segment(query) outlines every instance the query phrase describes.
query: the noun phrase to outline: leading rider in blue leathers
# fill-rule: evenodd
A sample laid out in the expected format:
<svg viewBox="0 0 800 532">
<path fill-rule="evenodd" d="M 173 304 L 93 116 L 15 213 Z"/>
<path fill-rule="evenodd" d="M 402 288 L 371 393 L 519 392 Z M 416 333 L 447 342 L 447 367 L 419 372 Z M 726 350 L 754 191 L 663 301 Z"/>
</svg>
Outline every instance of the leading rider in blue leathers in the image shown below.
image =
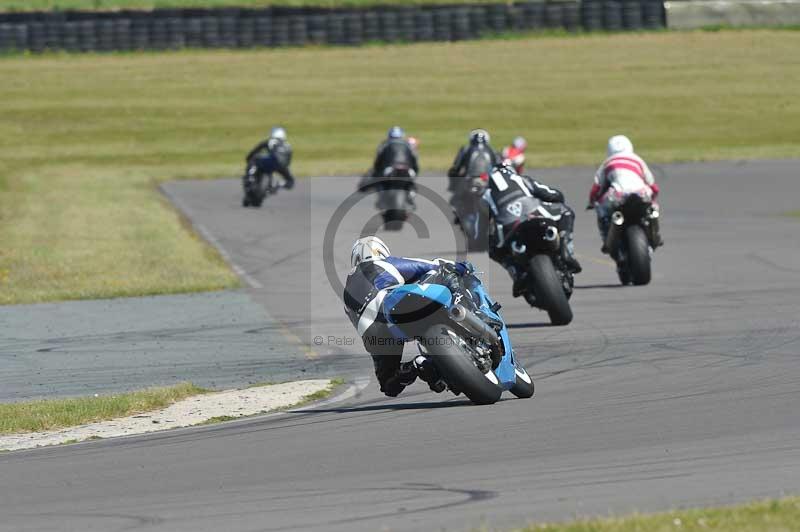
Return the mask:
<svg viewBox="0 0 800 532">
<path fill-rule="evenodd" d="M 381 391 L 388 396 L 396 396 L 418 377 L 427 382 L 433 391 L 440 392 L 445 389 L 445 384 L 439 377 L 430 361 L 421 355 L 409 362 L 401 364 L 404 342 L 392 336 L 383 317 L 382 304 L 385 297 L 392 289 L 404 284 L 416 283 L 429 273 L 439 271 L 443 265 L 448 264 L 450 276 L 458 277 L 472 270 L 470 263 L 455 263 L 441 259 L 432 260 L 392 257 L 386 244 L 377 237 L 369 236 L 356 240 L 351 251 L 351 270 L 346 280 L 344 292 L 345 312 L 363 340 L 364 347 L 372 356 Z M 444 284 L 458 284 L 458 279 L 445 278 Z"/>
</svg>

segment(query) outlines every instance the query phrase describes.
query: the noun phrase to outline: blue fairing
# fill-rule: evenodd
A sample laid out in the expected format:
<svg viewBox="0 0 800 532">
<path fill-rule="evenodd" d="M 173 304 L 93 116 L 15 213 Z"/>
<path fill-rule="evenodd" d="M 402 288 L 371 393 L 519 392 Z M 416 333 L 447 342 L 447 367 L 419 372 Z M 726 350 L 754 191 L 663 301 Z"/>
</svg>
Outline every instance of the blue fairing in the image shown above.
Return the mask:
<svg viewBox="0 0 800 532">
<path fill-rule="evenodd" d="M 402 285 L 392 290 L 392 292 L 385 297 L 383 306 L 387 314 L 388 321 L 394 323 L 391 319 L 391 314 L 387 312 L 394 307 L 405 297 L 412 294 L 416 296 L 436 302 L 445 307 L 449 307 L 452 300 L 452 295 L 450 291 L 447 287 L 436 284 L 411 284 L 407 285 Z"/>
<path fill-rule="evenodd" d="M 383 307 L 384 314 L 393 336 L 400 338 L 407 338 L 407 336 L 395 322 L 392 316 L 392 310 L 406 297 L 416 297 L 429 300 L 449 309 L 452 303 L 452 294 L 447 287 L 436 284 L 409 284 L 399 286 L 385 297 Z M 482 312 L 502 322 L 503 326 L 499 334 L 505 347 L 505 353 L 494 373 L 498 380 L 500 388 L 508 391 L 516 382 L 515 368 L 517 364 L 506 326 L 501 316 L 490 308 L 493 303 L 480 283 L 476 278 L 476 283 L 469 289 L 479 302 L 479 306 Z"/>
</svg>

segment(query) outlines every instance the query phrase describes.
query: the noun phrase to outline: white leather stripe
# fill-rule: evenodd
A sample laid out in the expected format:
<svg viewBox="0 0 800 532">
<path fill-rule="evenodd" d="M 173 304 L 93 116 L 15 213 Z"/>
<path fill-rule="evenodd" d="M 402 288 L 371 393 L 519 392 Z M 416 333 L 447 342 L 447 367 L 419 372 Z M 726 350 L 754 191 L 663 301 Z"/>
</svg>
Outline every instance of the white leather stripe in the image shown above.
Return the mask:
<svg viewBox="0 0 800 532">
<path fill-rule="evenodd" d="M 411 260 L 421 262 L 435 266 L 438 266 L 438 262 L 436 260 L 432 260 L 419 258 L 408 258 L 408 260 Z"/>
<path fill-rule="evenodd" d="M 505 191 L 509 186 L 503 175 L 498 171 L 491 173 L 491 178 L 494 182 L 499 192 Z"/>
<path fill-rule="evenodd" d="M 373 262 L 382 268 L 396 279 L 399 284 L 403 284 L 405 281 L 403 277 L 400 273 L 395 266 L 385 261 L 377 260 Z"/>
<path fill-rule="evenodd" d="M 482 198 L 489 206 L 493 214 L 497 217 L 498 211 L 496 204 L 493 199 L 491 194 L 491 190 L 487 188 L 482 197 Z"/>
<path fill-rule="evenodd" d="M 551 193 L 555 193 L 556 191 L 548 186 L 540 182 L 536 181 L 535 180 L 535 184 L 539 187 Z"/>
<path fill-rule="evenodd" d="M 359 320 L 357 327 L 358 334 L 363 336 L 367 329 L 374 323 L 377 318 L 382 305 L 382 303 L 387 294 L 389 289 L 384 289 L 379 291 L 373 299 L 368 304 L 362 313 Z"/>
</svg>

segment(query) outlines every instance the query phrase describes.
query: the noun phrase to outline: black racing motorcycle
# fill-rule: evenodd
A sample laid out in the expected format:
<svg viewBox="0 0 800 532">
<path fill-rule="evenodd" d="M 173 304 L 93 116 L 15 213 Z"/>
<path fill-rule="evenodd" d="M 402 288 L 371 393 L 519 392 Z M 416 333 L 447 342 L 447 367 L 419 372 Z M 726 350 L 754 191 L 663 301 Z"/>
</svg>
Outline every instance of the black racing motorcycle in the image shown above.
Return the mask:
<svg viewBox="0 0 800 532">
<path fill-rule="evenodd" d="M 242 207 L 260 207 L 266 197 L 276 193 L 281 187 L 275 183 L 275 180 L 272 171 L 264 175 L 260 175 L 254 162 L 247 164 L 245 174 L 242 179 L 243 180 L 244 196 L 242 202 Z"/>
<path fill-rule="evenodd" d="M 397 164 L 385 170 L 384 176 L 379 178 L 365 177 L 359 185 L 359 190 L 363 192 L 373 188 L 377 191 L 376 209 L 381 213 L 385 230 L 401 231 L 404 222 L 408 219 L 409 214 L 416 209 L 414 200 L 415 192 L 415 185 L 414 181 L 415 173 L 413 169 L 406 165 Z"/>
<path fill-rule="evenodd" d="M 547 312 L 553 325 L 566 325 L 572 321 L 573 315 L 569 302 L 574 286 L 574 276 L 565 263 L 561 241 L 564 236 L 559 230 L 559 222 L 563 213 L 563 205 L 544 202 L 532 197 L 523 197 L 507 205 L 499 214 L 497 220 L 509 232 L 504 235 L 496 235 L 497 241 L 502 241 L 517 268 L 524 273 L 526 283 L 523 295 L 528 303 Z"/>
<path fill-rule="evenodd" d="M 647 285 L 651 279 L 651 256 L 656 244 L 655 240 L 659 232 L 660 211 L 648 195 L 630 194 L 626 195 L 619 192 L 610 196 L 610 211 L 608 231 L 604 244 L 604 248 L 616 262 L 619 279 L 623 285 Z"/>
<path fill-rule="evenodd" d="M 488 248 L 488 213 L 483 205 L 481 198 L 486 189 L 492 165 L 492 159 L 489 151 L 476 151 L 469 162 L 465 176 L 449 175 L 451 189 L 453 193 L 450 202 L 454 215 L 454 223 L 460 226 L 466 237 L 469 250 L 484 251 Z"/>
<path fill-rule="evenodd" d="M 464 177 L 459 181 L 451 203 L 454 213 L 454 222 L 460 226 L 466 237 L 467 244 L 469 251 L 485 251 L 488 247 L 488 228 L 489 214 L 481 200 L 487 186 L 488 174 L 484 173 L 477 177 Z"/>
</svg>

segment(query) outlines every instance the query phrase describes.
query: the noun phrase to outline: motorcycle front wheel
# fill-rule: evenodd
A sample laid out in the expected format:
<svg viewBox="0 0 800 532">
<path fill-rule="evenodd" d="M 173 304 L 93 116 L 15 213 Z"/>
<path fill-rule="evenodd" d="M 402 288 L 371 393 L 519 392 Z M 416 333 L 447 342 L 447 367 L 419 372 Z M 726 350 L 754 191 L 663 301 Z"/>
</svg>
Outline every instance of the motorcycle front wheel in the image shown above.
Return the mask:
<svg viewBox="0 0 800 532">
<path fill-rule="evenodd" d="M 509 391 L 518 398 L 531 398 L 534 394 L 534 384 L 532 379 L 524 368 L 520 367 L 515 368 L 515 383 Z"/>
</svg>

